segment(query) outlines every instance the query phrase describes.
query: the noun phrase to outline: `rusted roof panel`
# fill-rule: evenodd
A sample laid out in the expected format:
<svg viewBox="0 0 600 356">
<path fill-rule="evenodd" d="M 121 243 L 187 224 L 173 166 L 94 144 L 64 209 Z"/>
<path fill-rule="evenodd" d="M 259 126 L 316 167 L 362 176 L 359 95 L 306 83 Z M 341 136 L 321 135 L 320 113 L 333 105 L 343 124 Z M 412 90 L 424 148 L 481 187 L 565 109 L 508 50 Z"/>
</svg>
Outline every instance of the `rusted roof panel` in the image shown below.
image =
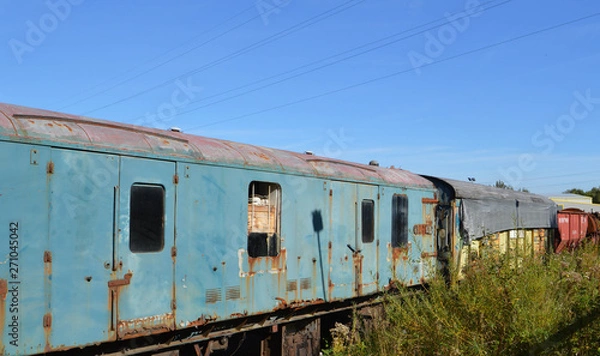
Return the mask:
<svg viewBox="0 0 600 356">
<path fill-rule="evenodd" d="M 17 128 L 18 134 L 20 136 L 25 136 L 29 138 L 41 140 L 55 140 L 65 142 L 70 142 L 89 141 L 84 130 L 79 127 L 75 122 L 66 122 L 58 120 L 51 120 L 32 117 L 23 117 L 19 116 L 13 120 L 13 122 Z"/>
<path fill-rule="evenodd" d="M 2 113 L 0 111 L 0 133 L 2 133 L 8 135 L 14 135 L 17 133 L 16 132 L 11 120 L 6 116 Z"/>
<path fill-rule="evenodd" d="M 375 183 L 386 183 L 425 188 L 433 188 L 433 184 L 426 179 L 406 171 L 376 167 L 292 152 L 256 146 L 168 131 L 134 126 L 55 112 L 0 103 L 0 121 L 0 136 L 17 137 L 26 141 L 62 142 L 68 145 L 81 145 L 91 148 L 105 149 L 144 155 L 154 155 L 237 166 L 248 167 L 345 180 L 365 181 Z"/>
</svg>

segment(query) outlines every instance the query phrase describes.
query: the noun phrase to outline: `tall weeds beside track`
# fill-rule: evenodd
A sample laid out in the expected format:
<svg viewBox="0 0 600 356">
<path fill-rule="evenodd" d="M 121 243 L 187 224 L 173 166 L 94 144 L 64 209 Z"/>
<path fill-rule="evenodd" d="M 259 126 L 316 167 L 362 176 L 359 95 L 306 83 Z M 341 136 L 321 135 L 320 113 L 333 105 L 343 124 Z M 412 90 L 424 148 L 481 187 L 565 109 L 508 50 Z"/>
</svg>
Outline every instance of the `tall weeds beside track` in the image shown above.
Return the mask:
<svg viewBox="0 0 600 356">
<path fill-rule="evenodd" d="M 448 284 L 441 276 L 434 279 L 423 291 L 401 290 L 399 294 L 386 296 L 385 316 L 373 324 L 373 329 L 367 334 L 357 332 L 360 321 L 355 321 L 347 336 L 334 335 L 333 346 L 324 354 L 333 355 L 563 355 L 600 355 L 600 265 L 597 247 L 589 246 L 575 252 L 546 256 L 542 259 L 525 256 L 519 258 L 503 256 L 488 252 L 486 256 L 474 262 L 461 281 Z"/>
</svg>

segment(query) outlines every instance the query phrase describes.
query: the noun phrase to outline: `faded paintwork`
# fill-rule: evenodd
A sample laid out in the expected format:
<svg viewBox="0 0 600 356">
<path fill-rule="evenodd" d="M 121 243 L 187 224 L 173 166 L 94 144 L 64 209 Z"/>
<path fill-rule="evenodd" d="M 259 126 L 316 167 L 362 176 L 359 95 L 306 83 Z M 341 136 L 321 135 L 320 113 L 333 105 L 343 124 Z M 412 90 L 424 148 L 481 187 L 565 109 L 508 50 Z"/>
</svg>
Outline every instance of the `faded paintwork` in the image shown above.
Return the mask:
<svg viewBox="0 0 600 356">
<path fill-rule="evenodd" d="M 210 163 L 237 167 L 263 169 L 272 171 L 377 183 L 400 184 L 406 187 L 430 188 L 432 184 L 420 176 L 398 169 L 388 169 L 284 151 L 167 131 L 105 121 L 66 114 L 5 104 L 0 104 L 0 136 L 13 141 L 42 144 L 53 143 L 95 151 L 105 151 L 183 161 Z"/>
<path fill-rule="evenodd" d="M 429 181 L 409 172 L 248 145 L 22 107 L 0 104 L 0 158 L 5 165 L 0 184 L 0 252 L 8 262 L 0 266 L 0 343 L 3 355 L 34 354 L 144 336 L 261 314 L 267 319 L 273 311 L 302 309 L 308 306 L 372 295 L 393 286 L 395 281 L 408 285 L 421 283 L 432 273 L 437 253 L 435 243 L 435 188 Z M 247 250 L 248 188 L 251 181 L 271 182 L 281 186 L 281 248 L 278 256 L 250 257 Z M 153 184 L 165 188 L 164 246 L 159 252 L 133 253 L 129 246 L 130 189 L 133 184 Z M 409 245 L 392 250 L 390 232 L 393 194 L 406 195 L 409 201 L 408 223 Z M 374 201 L 374 241 L 362 242 L 360 208 L 362 200 Z M 18 274 L 10 274 L 11 240 L 18 240 Z M 11 344 L 11 321 L 17 317 L 17 345 Z M 18 285 L 18 311 L 12 308 L 14 289 Z M 14 234 L 10 229 L 11 224 L 19 224 Z"/>
</svg>

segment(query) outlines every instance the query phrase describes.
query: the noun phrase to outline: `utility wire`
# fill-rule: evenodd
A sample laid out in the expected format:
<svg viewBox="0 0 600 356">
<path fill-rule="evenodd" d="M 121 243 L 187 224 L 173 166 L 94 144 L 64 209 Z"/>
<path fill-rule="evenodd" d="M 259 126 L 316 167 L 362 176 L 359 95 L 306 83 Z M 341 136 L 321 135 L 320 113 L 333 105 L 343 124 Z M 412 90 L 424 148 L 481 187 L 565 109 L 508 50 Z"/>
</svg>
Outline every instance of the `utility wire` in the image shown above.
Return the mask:
<svg viewBox="0 0 600 356">
<path fill-rule="evenodd" d="M 449 24 L 458 19 L 473 16 L 473 14 L 466 14 L 465 16 L 449 20 L 446 17 L 411 28 L 362 45 L 340 53 L 301 66 L 281 73 L 246 84 L 226 91 L 208 96 L 190 102 L 197 103 L 245 88 L 252 86 L 259 83 L 298 71 L 300 69 L 306 68 L 355 51 L 400 35 L 429 25 L 443 20 L 446 21 L 440 24 L 385 43 L 322 65 L 296 74 L 237 94 L 223 99 L 219 100 L 178 113 L 180 115 L 192 112 L 240 97 L 296 78 L 359 56 L 391 45 Z M 502 2 L 479 10 L 475 14 L 484 12 L 488 10 L 511 2 L 513 0 L 506 0 Z M 495 0 L 483 4 L 481 6 L 495 2 Z M 141 119 L 145 116 L 141 116 L 133 120 Z M 458 14 L 455 13 L 450 16 Z"/>
<path fill-rule="evenodd" d="M 410 69 L 402 70 L 344 87 L 282 104 L 250 113 L 223 120 L 217 121 L 203 125 L 187 128 L 187 131 L 227 122 L 235 121 L 267 112 L 283 108 L 313 100 L 358 87 L 394 77 L 403 74 L 413 71 L 415 69 Z M 600 15 L 600 12 L 548 27 L 498 42 L 442 59 L 423 64 L 420 68 L 424 68 L 446 62 L 479 52 L 523 39 L 529 37 L 533 36 L 575 23 L 595 17 Z"/>
<path fill-rule="evenodd" d="M 285 37 L 300 30 L 310 26 L 351 8 L 366 0 L 348 0 L 342 4 L 334 7 L 324 12 L 310 18 L 257 42 L 243 48 L 230 54 L 208 63 L 200 67 L 167 80 L 159 84 L 141 91 L 137 93 L 97 108 L 83 113 L 80 115 L 86 115 L 115 105 L 129 100 L 169 84 L 174 80 L 182 76 L 195 74 L 206 70 L 268 44 Z"/>
<path fill-rule="evenodd" d="M 219 34 L 214 36 L 203 42 L 185 51 L 157 64 L 133 76 L 121 81 L 102 90 L 59 108 L 58 111 L 72 106 L 107 92 L 123 85 L 165 65 L 220 38 L 245 25 L 262 16 L 263 15 L 259 14 Z M 194 41 L 203 35 L 210 32 L 246 12 L 254 7 L 254 5 L 238 13 L 218 24 L 196 36 L 192 39 L 183 44 L 173 48 L 137 66 L 131 68 L 125 72 L 92 87 L 92 89 L 110 81 L 123 75 L 131 72 L 143 65 L 147 64 Z"/>
</svg>

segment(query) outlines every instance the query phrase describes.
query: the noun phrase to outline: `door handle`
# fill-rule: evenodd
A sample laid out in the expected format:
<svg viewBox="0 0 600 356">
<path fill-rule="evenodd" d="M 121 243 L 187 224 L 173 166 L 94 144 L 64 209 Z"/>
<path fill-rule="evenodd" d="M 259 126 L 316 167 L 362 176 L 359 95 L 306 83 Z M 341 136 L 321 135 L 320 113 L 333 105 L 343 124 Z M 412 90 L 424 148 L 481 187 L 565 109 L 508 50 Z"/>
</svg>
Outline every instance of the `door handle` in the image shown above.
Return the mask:
<svg viewBox="0 0 600 356">
<path fill-rule="evenodd" d="M 123 286 L 128 285 L 130 284 L 130 280 L 132 276 L 132 273 L 126 273 L 123 279 L 112 280 L 108 281 L 108 285 L 110 289 L 111 288 Z"/>
<path fill-rule="evenodd" d="M 356 250 L 349 244 L 347 244 L 347 247 L 354 253 L 359 253 L 362 251 L 360 250 Z"/>
</svg>

